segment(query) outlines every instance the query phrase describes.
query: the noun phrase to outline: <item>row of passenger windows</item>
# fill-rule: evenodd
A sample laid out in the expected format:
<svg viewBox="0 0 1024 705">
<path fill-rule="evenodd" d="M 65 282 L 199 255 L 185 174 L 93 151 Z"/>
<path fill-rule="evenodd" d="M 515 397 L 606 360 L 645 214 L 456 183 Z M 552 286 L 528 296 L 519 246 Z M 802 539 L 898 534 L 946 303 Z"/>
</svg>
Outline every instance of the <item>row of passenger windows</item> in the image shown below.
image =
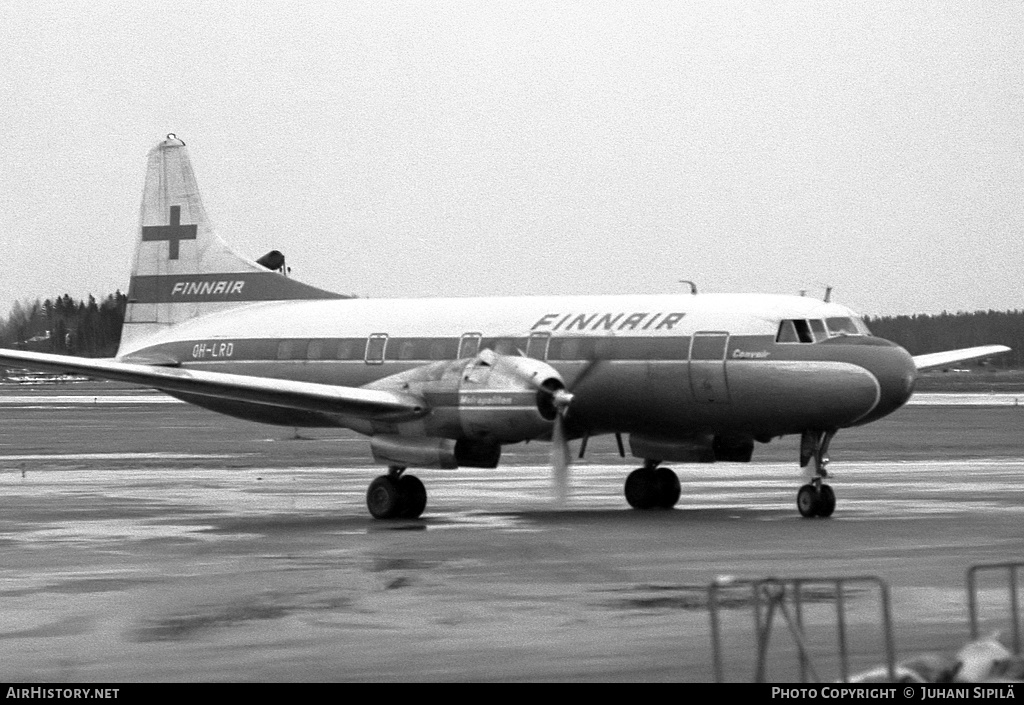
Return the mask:
<svg viewBox="0 0 1024 705">
<path fill-rule="evenodd" d="M 690 351 L 678 339 L 664 338 L 632 339 L 597 338 L 551 338 L 547 333 L 518 338 L 486 338 L 479 334 L 467 334 L 458 339 L 418 338 L 390 338 L 385 334 L 375 334 L 362 339 L 292 339 L 279 341 L 276 356 L 278 360 L 364 360 L 370 363 L 378 363 L 387 360 L 452 360 L 474 356 L 482 349 L 491 349 L 499 354 L 514 355 L 524 354 L 531 358 L 545 360 L 584 360 L 599 357 L 609 359 L 687 359 Z M 871 335 L 866 326 L 858 319 L 843 317 L 823 319 L 789 319 L 781 322 L 776 338 L 779 343 L 812 343 L 843 335 Z M 697 359 L 717 359 L 727 336 L 722 335 L 713 356 L 704 355 L 701 346 L 709 344 L 700 335 L 695 338 L 693 357 Z"/>
<path fill-rule="evenodd" d="M 384 334 L 375 334 L 366 339 L 315 339 L 311 340 L 295 339 L 283 340 L 278 343 L 276 357 L 280 360 L 365 360 L 369 362 L 381 362 L 385 360 L 450 360 L 475 356 L 481 348 L 491 349 L 499 354 L 514 355 L 522 354 L 537 359 L 570 360 L 588 359 L 597 354 L 603 339 L 582 339 L 578 338 L 552 339 L 547 336 L 532 336 L 528 338 L 486 338 L 473 333 L 458 339 L 414 338 L 390 338 Z M 634 351 L 623 350 L 627 355 Z"/>
<path fill-rule="evenodd" d="M 848 317 L 832 317 L 824 319 L 791 319 L 783 320 L 780 324 L 776 338 L 776 342 L 783 343 L 813 343 L 840 336 L 853 336 L 872 335 L 865 323 L 860 319 Z"/>
</svg>

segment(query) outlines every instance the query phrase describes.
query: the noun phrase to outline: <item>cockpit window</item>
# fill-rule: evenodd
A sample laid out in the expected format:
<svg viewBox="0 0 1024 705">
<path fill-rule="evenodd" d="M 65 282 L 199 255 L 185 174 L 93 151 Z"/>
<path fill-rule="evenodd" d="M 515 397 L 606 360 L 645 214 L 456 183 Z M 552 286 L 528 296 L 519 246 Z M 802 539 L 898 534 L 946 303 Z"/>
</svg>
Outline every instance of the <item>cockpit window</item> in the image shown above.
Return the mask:
<svg viewBox="0 0 1024 705">
<path fill-rule="evenodd" d="M 829 337 L 823 321 L 819 319 L 810 319 L 809 323 L 813 332 L 816 341 L 821 341 L 825 340 Z"/>
<path fill-rule="evenodd" d="M 777 343 L 809 343 L 820 342 L 831 338 L 843 336 L 871 336 L 870 331 L 861 319 L 850 317 L 831 317 L 824 320 L 818 319 L 789 319 L 781 321 L 779 327 L 776 338 Z"/>
<path fill-rule="evenodd" d="M 792 320 L 783 320 L 780 324 L 776 339 L 776 342 L 781 343 L 794 343 L 798 342 L 796 330 Z"/>
<path fill-rule="evenodd" d="M 814 338 L 809 321 L 802 319 L 792 319 L 781 321 L 776 338 L 776 342 L 785 343 L 814 343 Z"/>
<path fill-rule="evenodd" d="M 812 343 L 815 341 L 808 321 L 803 319 L 797 319 L 793 321 L 800 343 Z"/>
<path fill-rule="evenodd" d="M 848 317 L 831 317 L 826 319 L 826 324 L 832 336 L 855 335 L 861 335 L 861 333 L 852 319 Z"/>
</svg>

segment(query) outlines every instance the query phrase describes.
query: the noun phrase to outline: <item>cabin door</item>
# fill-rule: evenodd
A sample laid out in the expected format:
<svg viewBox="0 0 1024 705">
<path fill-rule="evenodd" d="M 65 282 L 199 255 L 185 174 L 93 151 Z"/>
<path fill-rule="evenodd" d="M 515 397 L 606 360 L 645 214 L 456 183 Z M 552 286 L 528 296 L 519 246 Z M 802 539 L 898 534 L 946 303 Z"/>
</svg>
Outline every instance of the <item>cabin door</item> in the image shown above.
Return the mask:
<svg viewBox="0 0 1024 705">
<path fill-rule="evenodd" d="M 729 403 L 729 399 L 725 363 L 725 359 L 729 334 L 725 332 L 710 331 L 708 332 L 696 332 L 691 339 L 689 371 L 691 390 L 698 403 L 717 404 Z"/>
</svg>

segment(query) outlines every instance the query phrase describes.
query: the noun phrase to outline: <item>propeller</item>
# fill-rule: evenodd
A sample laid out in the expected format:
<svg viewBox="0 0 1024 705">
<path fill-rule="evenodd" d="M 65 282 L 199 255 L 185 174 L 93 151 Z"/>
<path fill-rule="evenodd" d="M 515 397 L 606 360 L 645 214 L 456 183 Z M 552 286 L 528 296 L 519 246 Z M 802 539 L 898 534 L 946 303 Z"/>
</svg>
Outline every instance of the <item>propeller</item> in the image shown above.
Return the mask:
<svg viewBox="0 0 1024 705">
<path fill-rule="evenodd" d="M 543 361 L 527 357 L 520 350 L 520 356 L 500 355 L 486 348 L 477 354 L 490 366 L 501 366 L 506 374 L 510 374 L 537 391 L 541 414 L 552 422 L 550 463 L 552 471 L 554 497 L 559 504 L 563 504 L 568 496 L 570 452 L 565 426 L 575 396 L 573 392 L 593 371 L 602 359 L 595 352 L 573 380 L 571 388 L 566 388 L 558 371 Z"/>
<path fill-rule="evenodd" d="M 569 469 L 571 460 L 569 444 L 565 431 L 565 422 L 575 395 L 556 380 L 550 379 L 541 384 L 534 384 L 538 390 L 549 395 L 551 404 L 555 412 L 551 440 L 550 464 L 552 469 L 553 491 L 556 502 L 560 505 L 564 505 L 568 497 L 569 483 Z M 573 380 L 573 388 L 578 388 L 582 381 L 593 371 L 600 359 L 594 356 Z"/>
<path fill-rule="evenodd" d="M 554 496 L 558 505 L 564 505 L 568 495 L 570 451 L 564 428 L 565 419 L 574 395 L 563 388 L 550 390 L 542 385 L 541 389 L 550 392 L 552 405 L 555 410 L 551 442 L 550 461 L 552 471 Z"/>
</svg>

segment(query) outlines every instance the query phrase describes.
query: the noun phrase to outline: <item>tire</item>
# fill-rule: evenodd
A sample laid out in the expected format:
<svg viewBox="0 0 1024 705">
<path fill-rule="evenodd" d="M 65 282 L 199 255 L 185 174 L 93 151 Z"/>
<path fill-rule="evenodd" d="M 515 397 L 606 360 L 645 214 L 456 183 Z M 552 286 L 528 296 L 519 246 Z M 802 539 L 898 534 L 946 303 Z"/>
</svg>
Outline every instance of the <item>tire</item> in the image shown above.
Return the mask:
<svg viewBox="0 0 1024 705">
<path fill-rule="evenodd" d="M 806 484 L 799 489 L 797 497 L 797 504 L 798 510 L 803 517 L 810 518 L 817 516 L 820 502 L 819 497 L 819 493 L 813 485 Z"/>
<path fill-rule="evenodd" d="M 398 487 L 401 503 L 399 515 L 403 518 L 412 519 L 419 518 L 426 506 L 427 500 L 426 490 L 419 478 L 413 475 L 403 475 L 398 481 Z"/>
<path fill-rule="evenodd" d="M 824 518 L 830 517 L 834 512 L 836 505 L 836 497 L 834 492 L 830 485 L 822 484 L 820 488 L 819 497 L 819 502 L 817 516 Z"/>
<path fill-rule="evenodd" d="M 672 509 L 678 501 L 681 493 L 681 487 L 679 479 L 675 472 L 668 468 L 664 467 L 658 467 L 654 472 L 654 481 L 656 492 L 656 506 L 665 509 Z"/>
<path fill-rule="evenodd" d="M 627 501 L 633 508 L 641 510 L 651 509 L 657 505 L 658 497 L 656 480 L 654 471 L 648 468 L 640 468 L 631 472 L 626 479 L 624 491 Z"/>
<path fill-rule="evenodd" d="M 377 519 L 389 519 L 399 516 L 402 504 L 400 491 L 396 482 L 388 476 L 379 476 L 370 483 L 366 496 L 367 506 L 371 515 Z"/>
</svg>

